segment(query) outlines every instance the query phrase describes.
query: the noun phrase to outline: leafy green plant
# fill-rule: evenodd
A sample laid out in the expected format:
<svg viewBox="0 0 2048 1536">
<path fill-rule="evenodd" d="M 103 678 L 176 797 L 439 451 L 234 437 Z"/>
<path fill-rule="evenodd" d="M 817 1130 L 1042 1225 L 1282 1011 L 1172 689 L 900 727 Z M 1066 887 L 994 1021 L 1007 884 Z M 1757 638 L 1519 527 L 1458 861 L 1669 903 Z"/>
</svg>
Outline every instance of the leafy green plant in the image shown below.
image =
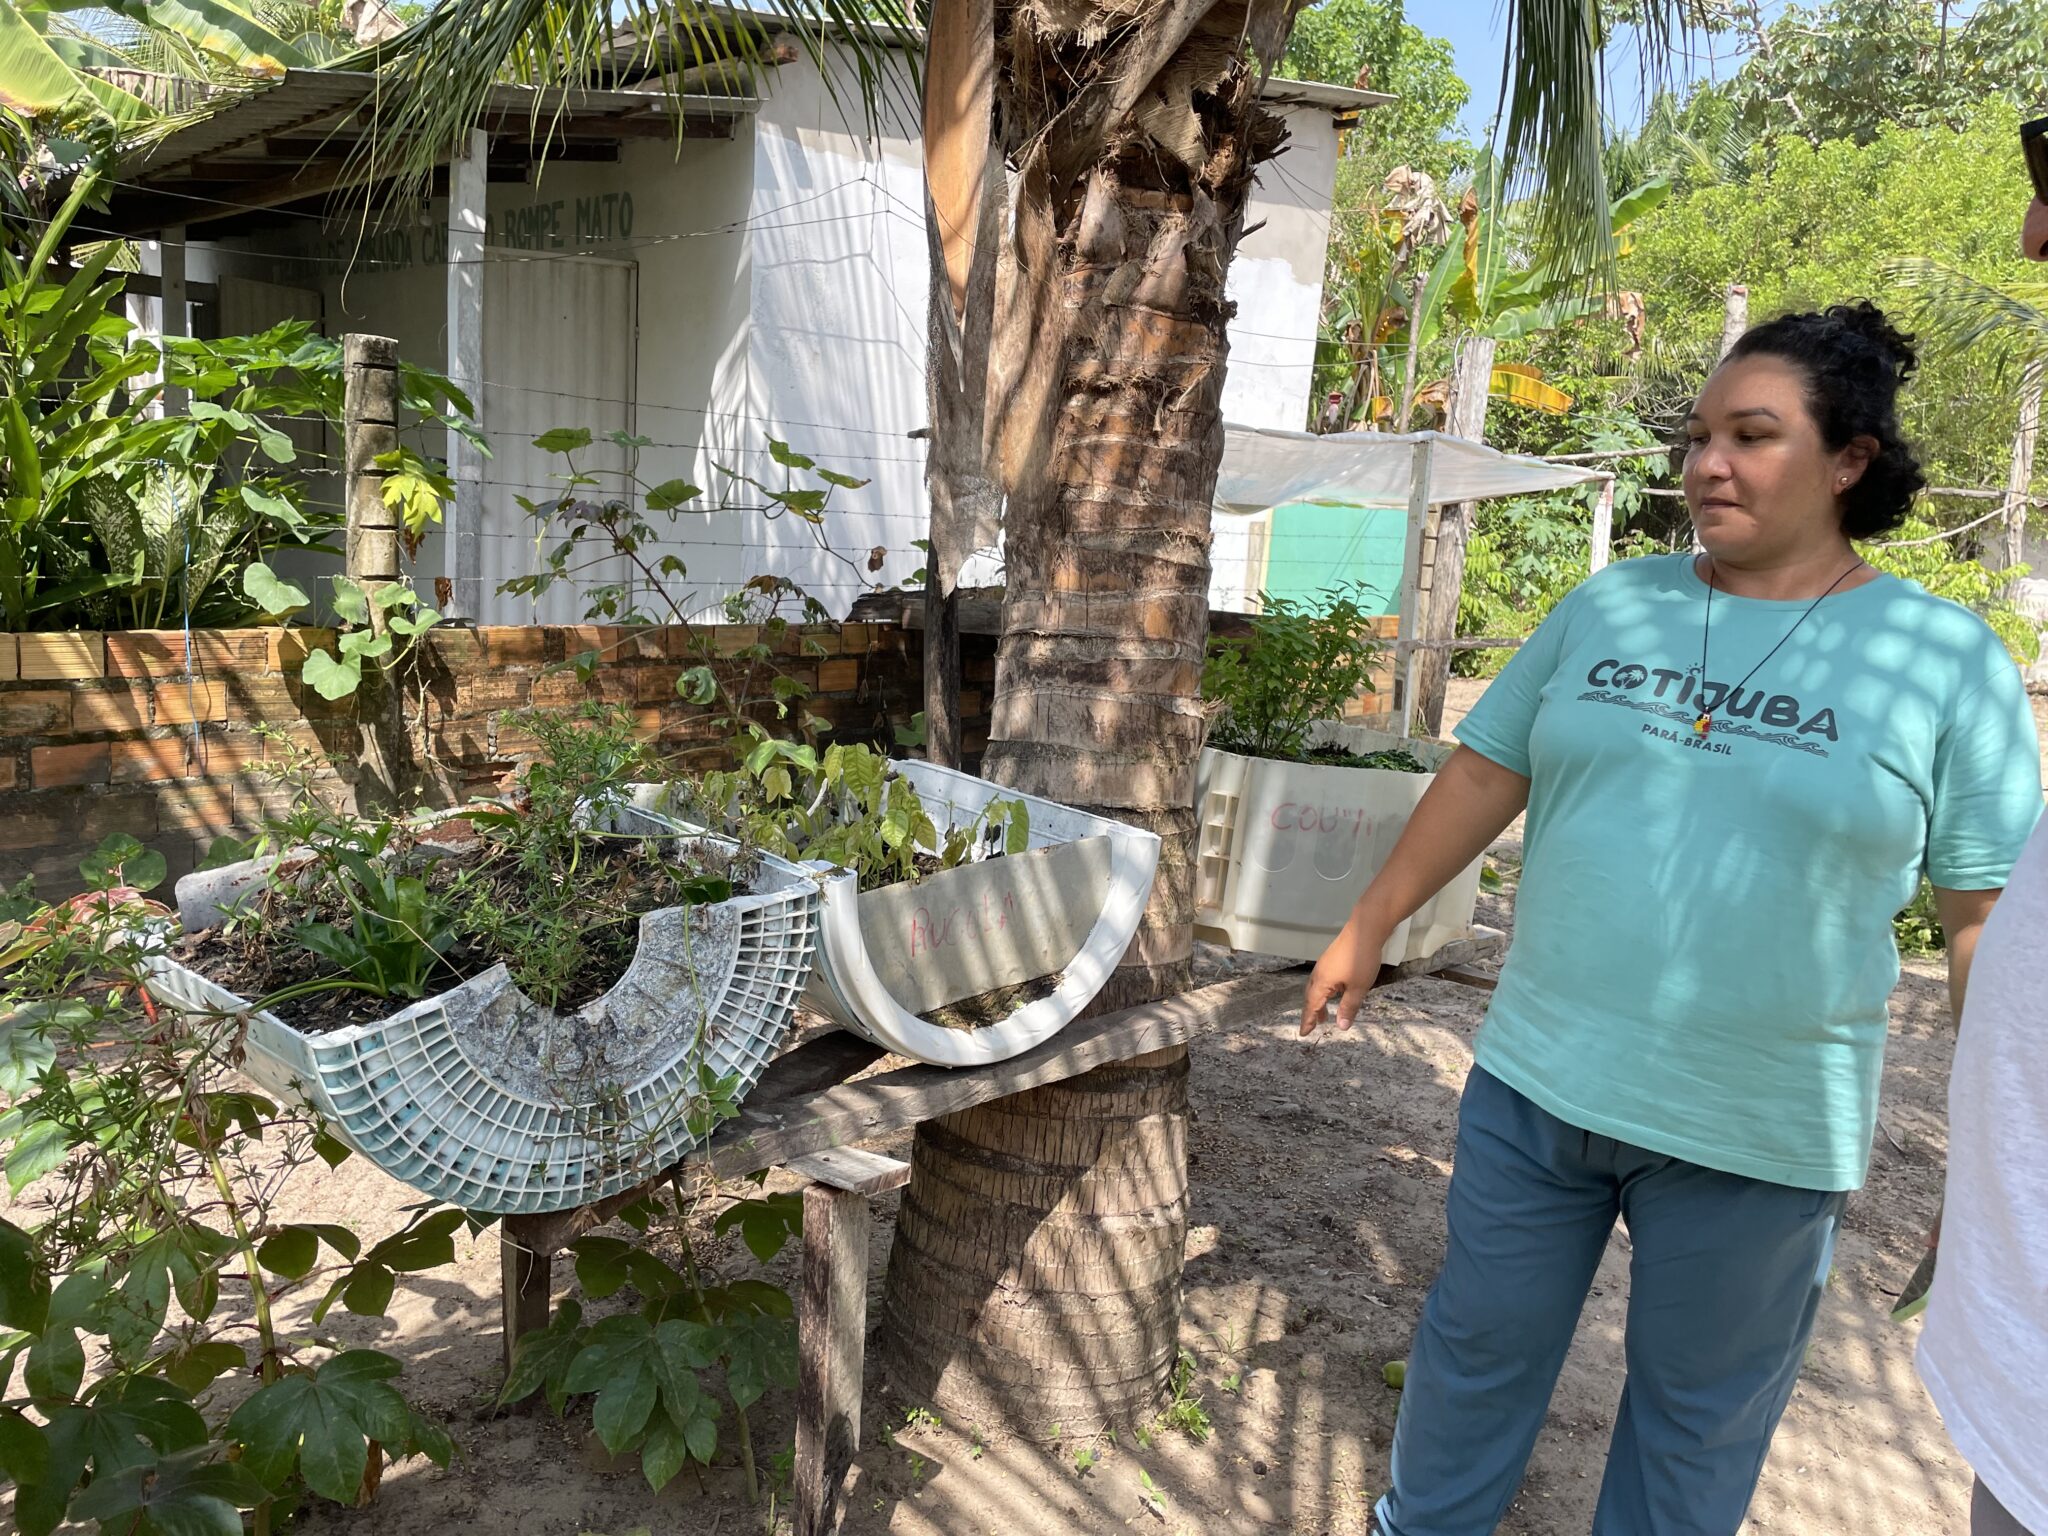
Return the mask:
<svg viewBox="0 0 2048 1536">
<path fill-rule="evenodd" d="M 367 586 L 343 575 L 333 575 L 330 604 L 337 623 L 336 653 L 317 648 L 309 652 L 302 667 L 303 681 L 328 701 L 349 697 L 362 687 L 367 664 L 397 669 L 409 658 L 422 635 L 440 622 L 440 615 L 422 601 L 409 582 L 400 581 Z M 311 600 L 303 589 L 283 579 L 265 563 L 255 562 L 243 572 L 243 589 L 258 611 L 280 622 L 309 607 Z"/>
<path fill-rule="evenodd" d="M 456 930 L 447 902 L 437 899 L 422 875 L 404 872 L 379 858 L 391 827 L 388 823 L 373 830 L 374 846 L 366 849 L 325 847 L 315 851 L 335 882 L 352 920 L 347 928 L 305 919 L 294 926 L 293 935 L 299 943 L 335 964 L 357 984 L 385 999 L 425 997 L 429 978 L 456 942 Z"/>
<path fill-rule="evenodd" d="M 748 843 L 791 859 L 818 860 L 858 873 L 863 890 L 916 879 L 928 872 L 956 867 L 983 851 L 1017 855 L 1029 847 L 1030 815 L 1023 801 L 998 797 L 971 824 L 949 828 L 943 836 L 910 781 L 889 772 L 887 760 L 867 746 L 839 743 L 820 752 L 809 744 L 765 736 L 752 744 L 739 770 L 707 773 L 695 793 L 694 816 L 734 826 Z"/>
<path fill-rule="evenodd" d="M 573 1398 L 588 1397 L 597 1438 L 615 1455 L 637 1454 L 650 1488 L 659 1491 L 690 1459 L 708 1465 L 719 1450 L 725 1401 L 735 1409 L 735 1438 L 752 1499 L 759 1500 L 759 1484 L 748 1413 L 772 1385 L 794 1388 L 797 1368 L 794 1308 L 787 1293 L 755 1277 L 728 1278 L 700 1253 L 692 1239 L 692 1223 L 716 1197 L 715 1188 L 691 1194 L 678 1183 L 672 1194 L 644 1199 L 622 1217 L 641 1232 L 675 1242 L 681 1263 L 673 1266 L 646 1246 L 596 1235 L 575 1242 L 577 1276 L 589 1300 L 606 1300 L 630 1286 L 641 1297 L 638 1309 L 585 1324 L 579 1304 L 565 1301 L 548 1328 L 521 1339 L 500 1402 L 510 1404 L 540 1393 L 559 1417 Z M 740 1230 L 747 1250 L 765 1264 L 801 1229 L 801 1201 L 796 1195 L 777 1195 L 727 1204 L 713 1224 L 716 1233 Z M 729 1083 L 688 1109 L 693 1134 L 703 1134 L 737 1113 Z M 715 1391 L 722 1376 L 724 1402 Z"/>
<path fill-rule="evenodd" d="M 1181 1349 L 1170 1377 L 1170 1399 L 1152 1426 L 1153 1435 L 1167 1428 L 1178 1430 L 1194 1443 L 1204 1443 L 1213 1431 L 1213 1424 L 1200 1395 L 1194 1387 L 1199 1367 L 1195 1357 L 1187 1349 Z"/>
<path fill-rule="evenodd" d="M 270 1211 L 297 1168 L 350 1155 L 310 1116 L 236 1087 L 227 1073 L 241 1021 L 158 1009 L 141 986 L 144 936 L 168 915 L 143 892 L 163 877 L 162 862 L 129 840 L 105 843 L 81 868 L 92 889 L 56 907 L 29 907 L 25 890 L 10 894 L 11 962 L 0 979 L 0 1135 L 15 1220 L 0 1221 L 0 1379 L 16 1383 L 0 1403 L 0 1471 L 13 1486 L 16 1529 L 43 1536 L 68 1519 L 116 1536 L 196 1531 L 276 1530 L 309 1494 L 354 1503 L 373 1454 L 449 1460 L 451 1442 L 394 1387 L 401 1363 L 374 1350 L 343 1350 L 281 1329 L 274 1304 L 284 1288 L 338 1269 L 336 1296 L 353 1311 L 381 1316 L 394 1287 L 352 1278 L 448 1263 L 460 1211 L 417 1212 L 410 1227 L 369 1250 L 347 1226 L 282 1224 Z M 214 1384 L 233 1374 L 256 1376 L 259 1387 L 229 1413 Z M 220 1308 L 223 1289 L 238 1287 L 249 1308 Z"/>
<path fill-rule="evenodd" d="M 9 628 L 156 627 L 188 615 L 196 625 L 232 624 L 279 611 L 251 595 L 240 573 L 282 547 L 332 552 L 342 513 L 312 499 L 298 448 L 278 420 L 340 417 L 342 402 L 341 346 L 294 322 L 252 336 L 210 341 L 140 337 L 120 312 L 119 242 L 103 243 L 73 269 L 57 263 L 81 214 L 104 194 L 104 171 L 87 166 L 49 217 L 0 210 L 0 541 L 0 622 Z M 400 371 L 403 402 L 422 430 L 450 427 L 478 440 L 469 402 L 438 376 L 409 366 Z M 445 479 L 425 459 L 409 454 L 385 487 L 420 515 Z M 185 414 L 157 414 L 156 406 L 172 387 L 191 396 Z"/>
<path fill-rule="evenodd" d="M 261 888 L 241 899 L 243 913 L 222 931 L 231 956 L 271 987 L 274 1003 L 347 988 L 382 998 L 415 998 L 449 987 L 502 962 L 528 997 L 549 1008 L 573 1006 L 595 976 L 622 973 L 638 942 L 638 917 L 655 908 L 725 901 L 750 857 L 698 840 L 678 844 L 672 836 L 621 832 L 613 823 L 633 783 L 662 775 L 624 710 L 592 703 L 572 712 L 534 711 L 510 717 L 542 749 L 507 800 L 474 802 L 448 815 L 462 853 L 421 845 L 433 833 L 429 820 L 361 820 L 330 808 L 301 783 L 289 809 L 266 822 L 258 843 L 230 842 L 218 847 L 219 863 L 280 850 Z M 270 936 L 280 928 L 333 969 L 306 976 Z"/>
<path fill-rule="evenodd" d="M 1138 1475 L 1141 1492 L 1141 1502 L 1148 1512 L 1163 1520 L 1167 1511 L 1167 1497 L 1148 1472 L 1141 1468 Z"/>
<path fill-rule="evenodd" d="M 525 770 L 513 806 L 477 806 L 464 813 L 499 855 L 457 875 L 448 894 L 472 951 L 506 959 L 514 981 L 533 999 L 551 1007 L 563 1007 L 596 955 L 609 954 L 622 964 L 637 941 L 638 918 L 649 906 L 720 903 L 731 896 L 752 855 L 744 848 L 729 858 L 699 846 L 680 858 L 667 858 L 654 838 L 637 839 L 638 863 L 622 872 L 602 856 L 623 842 L 611 825 L 632 783 L 663 778 L 667 772 L 638 737 L 630 714 L 614 707 L 587 705 L 574 712 L 528 711 L 509 717 L 518 728 L 536 737 L 541 756 Z"/>
<path fill-rule="evenodd" d="M 1346 702 L 1371 689 L 1371 671 L 1381 650 L 1374 616 L 1361 604 L 1362 590 L 1354 586 L 1328 589 L 1317 604 L 1263 595 L 1248 638 L 1212 637 L 1203 679 L 1203 693 L 1217 711 L 1209 733 L 1212 746 L 1263 758 L 1295 759 L 1304 756 L 1315 724 L 1339 717 Z"/>
<path fill-rule="evenodd" d="M 724 465 L 714 465 L 722 481 L 716 497 L 679 478 L 651 484 L 639 474 L 640 456 L 651 440 L 620 430 L 605 439 L 625 456 L 621 469 L 601 473 L 579 465 L 578 457 L 597 441 L 587 429 L 557 428 L 533 440 L 536 447 L 563 456 L 562 493 L 551 500 L 518 499 L 533 520 L 543 552 L 543 570 L 502 584 L 500 592 L 538 597 L 560 582 L 576 582 L 587 598 L 586 619 L 626 626 L 635 635 L 659 627 L 674 654 L 693 662 L 677 679 L 679 696 L 714 710 L 713 723 L 748 741 L 764 739 L 812 690 L 788 663 L 824 654 L 820 644 L 797 627 L 827 621 L 825 608 L 790 579 L 765 573 L 750 578 L 739 590 L 711 598 L 691 588 L 688 567 L 673 546 L 679 525 L 720 512 L 753 512 L 768 522 L 790 519 L 805 527 L 818 548 L 867 580 L 863 564 L 833 547 L 825 533 L 835 491 L 860 489 L 868 482 L 825 468 L 779 439 L 768 439 L 768 454 L 787 475 L 780 487 Z M 759 629 L 758 638 L 727 653 L 720 652 L 696 625 L 707 614 Z M 796 721 L 807 740 L 831 729 L 828 723 L 805 712 Z M 600 658 L 594 650 L 569 662 L 586 672 Z M 630 583 L 614 579 L 621 562 L 634 574 Z"/>
<path fill-rule="evenodd" d="M 1924 878 L 1914 898 L 1893 920 L 1895 938 L 1900 954 L 1910 958 L 1928 958 L 1942 953 L 1946 946 L 1945 934 L 1941 926 L 1932 886 Z"/>
</svg>

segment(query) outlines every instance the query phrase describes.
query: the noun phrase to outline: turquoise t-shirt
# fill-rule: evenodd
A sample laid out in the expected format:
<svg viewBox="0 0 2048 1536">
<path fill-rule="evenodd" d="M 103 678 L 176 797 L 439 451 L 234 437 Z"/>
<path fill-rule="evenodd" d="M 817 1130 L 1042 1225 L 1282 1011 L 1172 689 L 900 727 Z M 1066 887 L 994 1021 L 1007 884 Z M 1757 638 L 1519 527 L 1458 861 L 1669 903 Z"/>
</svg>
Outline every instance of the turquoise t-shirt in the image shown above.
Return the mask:
<svg viewBox="0 0 2048 1536">
<path fill-rule="evenodd" d="M 1890 920 L 1914 895 L 1923 869 L 1938 887 L 2001 888 L 2042 809 L 2039 749 L 2020 673 L 1992 631 L 1969 611 L 1889 575 L 1826 598 L 1744 688 L 1728 689 L 1787 635 L 1808 604 L 1714 596 L 1706 691 L 1715 717 L 1706 737 L 1694 733 L 1706 588 L 1688 555 L 1622 560 L 1574 590 L 1528 640 L 1455 733 L 1466 746 L 1532 780 L 1514 940 L 1475 1051 L 1479 1065 L 1571 1125 L 1708 1167 L 1816 1191 L 1858 1188 L 1866 1176 L 1897 957 Z"/>
</svg>

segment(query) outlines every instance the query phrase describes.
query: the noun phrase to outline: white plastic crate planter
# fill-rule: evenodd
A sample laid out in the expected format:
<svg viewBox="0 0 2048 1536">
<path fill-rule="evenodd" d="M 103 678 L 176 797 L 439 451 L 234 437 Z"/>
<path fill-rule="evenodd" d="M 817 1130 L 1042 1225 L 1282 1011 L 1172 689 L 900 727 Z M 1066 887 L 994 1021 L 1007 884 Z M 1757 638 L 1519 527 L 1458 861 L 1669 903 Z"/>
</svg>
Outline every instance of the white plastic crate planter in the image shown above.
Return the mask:
<svg viewBox="0 0 2048 1536">
<path fill-rule="evenodd" d="M 911 883 L 859 892 L 857 875 L 816 866 L 824 880 L 818 958 L 805 1001 L 838 1023 L 893 1052 L 934 1066 L 972 1066 L 1009 1059 L 1053 1036 L 1090 1003 L 1125 954 L 1149 898 L 1160 849 L 1155 833 L 1011 790 L 974 776 L 922 762 L 908 761 L 889 765 L 914 786 L 942 837 L 952 828 L 973 826 L 993 799 L 1021 799 L 1029 809 L 1029 846 L 1024 853 L 981 858 Z M 972 1028 L 956 1028 L 919 1017 L 972 998 L 1057 975 L 1057 986 L 999 1020 Z"/>
<path fill-rule="evenodd" d="M 1198 766 L 1197 803 L 1200 819 L 1196 935 L 1238 949 L 1309 961 L 1317 959 L 1347 919 L 1357 897 L 1385 861 L 1435 775 L 1262 759 L 1206 748 Z M 1471 931 L 1483 860 L 1476 860 L 1391 936 L 1381 958 L 1389 965 L 1424 958 Z M 1440 767 L 1454 748 L 1333 721 L 1316 726 L 1311 745 L 1339 747 L 1360 755 L 1402 748 L 1432 769 Z"/>
<path fill-rule="evenodd" d="M 270 1093 L 306 1102 L 377 1166 L 421 1192 L 474 1211 L 510 1214 L 560 1210 L 590 1204 L 653 1176 L 693 1150 L 685 1108 L 700 1091 L 699 1069 L 736 1077 L 744 1096 L 780 1047 L 812 968 L 821 900 L 815 875 L 784 861 L 764 857 L 750 892 L 716 904 L 660 909 L 641 917 L 639 948 L 621 979 L 602 996 L 571 1013 L 558 1013 L 526 998 L 501 965 L 376 1023 L 321 1033 L 301 1032 L 269 1012 L 250 1013 L 241 1070 Z M 148 959 L 151 990 L 168 1003 L 196 1011 L 246 1011 L 249 1003 L 159 951 Z M 218 921 L 221 904 L 262 879 L 264 865 L 253 862 L 181 880 L 178 901 L 188 931 Z M 642 818 L 642 831 L 670 825 Z"/>
<path fill-rule="evenodd" d="M 993 799 L 1022 799 L 1029 811 L 1029 846 L 1024 853 L 979 859 L 910 883 L 861 892 L 853 873 L 833 874 L 825 883 L 818 962 L 805 998 L 811 1006 L 895 1053 L 938 1066 L 971 1066 L 1009 1059 L 1055 1035 L 1093 999 L 1125 953 L 1149 899 L 1160 848 L 1156 834 L 929 763 L 906 761 L 890 765 L 915 788 L 940 833 L 974 823 Z M 1057 974 L 1058 987 L 998 1021 L 966 1030 L 919 1017 L 954 1003 Z"/>
</svg>

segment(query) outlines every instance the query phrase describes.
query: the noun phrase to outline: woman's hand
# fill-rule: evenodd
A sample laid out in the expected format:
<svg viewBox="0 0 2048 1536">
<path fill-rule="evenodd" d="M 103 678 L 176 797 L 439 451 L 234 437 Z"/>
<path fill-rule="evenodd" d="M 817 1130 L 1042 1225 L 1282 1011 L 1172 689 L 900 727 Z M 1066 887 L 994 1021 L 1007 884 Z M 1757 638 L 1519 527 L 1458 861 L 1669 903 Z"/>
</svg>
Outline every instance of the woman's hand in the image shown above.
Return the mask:
<svg viewBox="0 0 2048 1536">
<path fill-rule="evenodd" d="M 1365 994 L 1377 979 L 1382 951 L 1394 930 L 1461 871 L 1470 866 L 1527 805 L 1531 781 L 1471 749 L 1460 746 L 1435 775 L 1385 863 L 1355 905 L 1347 923 L 1316 964 L 1305 994 L 1301 1035 L 1311 1035 L 1331 1002 L 1336 1001 L 1339 1027 L 1349 1029 Z"/>
<path fill-rule="evenodd" d="M 1336 1001 L 1338 1028 L 1349 1029 L 1367 993 L 1377 979 L 1388 934 L 1363 921 L 1356 910 L 1316 963 L 1306 989 L 1300 1034 L 1306 1038 L 1322 1021 L 1329 1003 Z"/>
</svg>

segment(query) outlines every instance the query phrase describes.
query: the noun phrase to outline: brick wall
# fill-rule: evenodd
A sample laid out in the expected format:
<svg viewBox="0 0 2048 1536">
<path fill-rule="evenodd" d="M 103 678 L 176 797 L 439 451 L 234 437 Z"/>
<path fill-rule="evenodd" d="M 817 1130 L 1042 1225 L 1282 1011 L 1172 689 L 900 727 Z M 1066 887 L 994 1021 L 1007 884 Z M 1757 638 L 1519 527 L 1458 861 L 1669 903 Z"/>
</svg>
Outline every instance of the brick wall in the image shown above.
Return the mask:
<svg viewBox="0 0 2048 1536">
<path fill-rule="evenodd" d="M 192 867 L 218 835 L 247 831 L 292 794 L 279 776 L 299 760 L 315 787 L 339 798 L 347 786 L 326 755 L 352 759 L 359 736 L 350 701 L 329 703 L 300 681 L 308 648 L 332 645 L 332 634 L 315 629 L 196 631 L 173 631 L 0 635 L 0 885 L 32 872 L 46 896 L 78 888 L 78 861 L 109 834 L 128 833 L 165 854 L 174 876 Z M 497 789 L 533 750 L 533 741 L 504 712 L 601 700 L 624 707 L 684 767 L 703 767 L 724 756 L 704 711 L 679 699 L 675 680 L 708 643 L 720 669 L 736 680 L 748 665 L 734 658 L 761 638 L 751 625 L 639 631 L 583 626 L 450 628 L 425 637 L 405 707 L 431 798 L 446 803 Z M 813 687 L 808 709 L 833 724 L 835 739 L 889 743 L 921 705 L 919 638 L 891 625 L 846 623 L 783 634 L 779 668 Z M 993 645 L 968 648 L 964 733 L 975 754 L 987 740 L 986 696 L 993 679 Z M 594 652 L 600 657 L 585 679 L 570 660 Z"/>
<path fill-rule="evenodd" d="M 1399 622 L 1398 616 L 1388 615 L 1374 620 L 1375 633 L 1386 646 L 1370 672 L 1372 691 L 1357 696 L 1347 703 L 1343 714 L 1346 719 L 1389 729 L 1398 725 L 1398 708 L 1396 654 L 1392 643 L 1398 638 Z"/>
<path fill-rule="evenodd" d="M 0 886 L 33 872 L 45 896 L 77 889 L 79 860 L 108 835 L 125 832 L 166 854 L 173 877 L 190 869 L 222 833 L 245 833 L 291 797 L 279 774 L 309 762 L 314 786 L 339 798 L 347 785 L 325 756 L 353 757 L 359 733 L 349 700 L 331 704 L 303 685 L 299 671 L 310 648 L 332 646 L 330 632 L 304 629 L 194 631 L 173 631 L 0 635 Z M 430 796 L 442 804 L 497 790 L 534 748 L 531 737 L 501 715 L 528 708 L 572 708 L 588 698 L 626 707 L 682 768 L 711 767 L 726 755 L 704 712 L 679 699 L 675 681 L 707 645 L 730 680 L 745 670 L 735 656 L 761 638 L 751 625 L 658 630 L 567 626 L 446 629 L 425 637 L 406 710 Z M 792 629 L 782 637 L 780 667 L 813 687 L 807 708 L 833 725 L 833 738 L 890 746 L 922 705 L 922 635 L 891 620 Z M 992 633 L 962 635 L 962 744 L 964 766 L 976 770 L 987 743 L 997 641 Z M 1356 701 L 1349 718 L 1384 717 L 1394 704 L 1392 647 L 1373 672 L 1377 691 Z M 584 679 L 570 660 L 594 652 L 601 658 Z M 1244 620 L 1218 613 L 1215 632 L 1232 633 Z"/>
</svg>

